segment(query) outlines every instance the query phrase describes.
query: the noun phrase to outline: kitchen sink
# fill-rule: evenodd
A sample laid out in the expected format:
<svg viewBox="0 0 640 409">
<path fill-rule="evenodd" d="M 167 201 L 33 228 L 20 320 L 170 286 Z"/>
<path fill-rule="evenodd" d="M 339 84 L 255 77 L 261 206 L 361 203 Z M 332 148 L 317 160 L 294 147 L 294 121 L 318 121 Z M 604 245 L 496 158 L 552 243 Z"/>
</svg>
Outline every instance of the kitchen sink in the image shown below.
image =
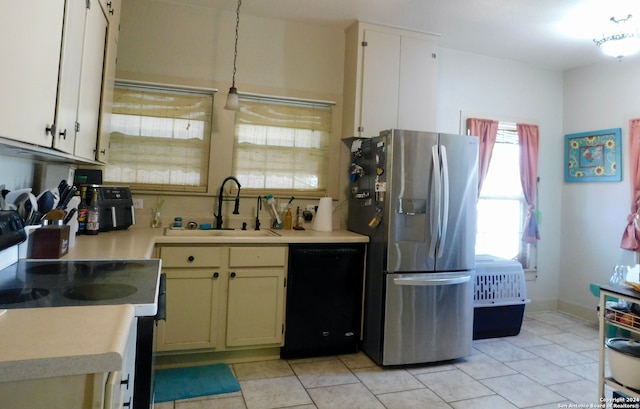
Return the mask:
<svg viewBox="0 0 640 409">
<path fill-rule="evenodd" d="M 187 236 L 210 237 L 276 237 L 281 235 L 269 229 L 255 230 L 227 229 L 210 229 L 206 230 L 198 229 L 191 230 L 187 229 L 177 229 L 165 228 L 164 235 L 167 236 Z"/>
</svg>

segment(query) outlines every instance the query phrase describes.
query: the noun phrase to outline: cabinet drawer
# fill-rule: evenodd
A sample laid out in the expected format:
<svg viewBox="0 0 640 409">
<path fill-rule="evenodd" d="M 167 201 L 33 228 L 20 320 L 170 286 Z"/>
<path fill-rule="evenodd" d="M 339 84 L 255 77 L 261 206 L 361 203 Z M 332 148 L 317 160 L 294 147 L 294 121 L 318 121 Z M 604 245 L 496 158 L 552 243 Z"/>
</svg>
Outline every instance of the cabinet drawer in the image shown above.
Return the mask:
<svg viewBox="0 0 640 409">
<path fill-rule="evenodd" d="M 213 267 L 219 267 L 222 262 L 222 249 L 219 247 L 167 247 L 163 246 L 160 250 L 160 255 L 163 267 L 184 268 Z"/>
<path fill-rule="evenodd" d="M 281 266 L 286 266 L 286 247 L 231 247 L 229 250 L 229 267 L 258 267 Z"/>
</svg>

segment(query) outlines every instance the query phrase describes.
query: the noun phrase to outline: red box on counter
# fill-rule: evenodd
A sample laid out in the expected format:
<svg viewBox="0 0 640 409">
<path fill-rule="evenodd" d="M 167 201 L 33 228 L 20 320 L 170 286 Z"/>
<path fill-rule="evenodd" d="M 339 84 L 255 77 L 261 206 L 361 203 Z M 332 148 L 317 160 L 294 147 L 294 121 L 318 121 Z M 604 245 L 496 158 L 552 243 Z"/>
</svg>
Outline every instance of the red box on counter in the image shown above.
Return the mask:
<svg viewBox="0 0 640 409">
<path fill-rule="evenodd" d="M 68 225 L 51 225 L 38 228 L 31 233 L 29 240 L 28 257 L 38 259 L 56 259 L 61 257 L 68 253 L 69 247 L 69 239 L 70 229 Z"/>
</svg>

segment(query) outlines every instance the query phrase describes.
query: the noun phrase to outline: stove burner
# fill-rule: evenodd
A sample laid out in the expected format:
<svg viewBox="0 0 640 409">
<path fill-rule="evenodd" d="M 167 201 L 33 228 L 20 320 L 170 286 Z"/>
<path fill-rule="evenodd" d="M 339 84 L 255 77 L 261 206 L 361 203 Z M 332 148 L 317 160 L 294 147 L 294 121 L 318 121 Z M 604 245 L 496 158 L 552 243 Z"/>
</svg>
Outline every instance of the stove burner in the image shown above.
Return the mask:
<svg viewBox="0 0 640 409">
<path fill-rule="evenodd" d="M 47 275 L 62 274 L 66 274 L 68 268 L 67 264 L 61 263 L 45 263 L 43 264 L 38 264 L 27 267 L 26 272 L 28 274 Z"/>
<path fill-rule="evenodd" d="M 96 284 L 90 284 L 73 287 L 65 291 L 63 295 L 68 298 L 76 300 L 87 301 L 97 301 L 108 300 L 126 297 L 137 292 L 137 288 L 133 286 L 125 284 L 119 284 L 100 283 Z"/>
<path fill-rule="evenodd" d="M 12 288 L 10 289 L 0 290 L 0 304 L 13 304 L 36 300 L 46 296 L 49 294 L 49 291 L 45 289 L 35 288 Z"/>
</svg>

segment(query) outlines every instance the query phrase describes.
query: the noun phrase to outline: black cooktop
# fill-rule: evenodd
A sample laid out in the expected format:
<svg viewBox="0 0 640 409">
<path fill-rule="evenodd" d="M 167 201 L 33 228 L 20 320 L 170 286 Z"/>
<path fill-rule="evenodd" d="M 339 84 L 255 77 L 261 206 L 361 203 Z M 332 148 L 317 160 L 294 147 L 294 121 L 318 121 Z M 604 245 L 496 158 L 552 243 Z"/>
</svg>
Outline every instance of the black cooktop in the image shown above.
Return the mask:
<svg viewBox="0 0 640 409">
<path fill-rule="evenodd" d="M 36 260 L 22 259 L 0 271 L 0 309 L 123 304 L 134 304 L 137 316 L 155 315 L 160 269 L 160 260 L 138 259 L 118 260 Z"/>
</svg>

